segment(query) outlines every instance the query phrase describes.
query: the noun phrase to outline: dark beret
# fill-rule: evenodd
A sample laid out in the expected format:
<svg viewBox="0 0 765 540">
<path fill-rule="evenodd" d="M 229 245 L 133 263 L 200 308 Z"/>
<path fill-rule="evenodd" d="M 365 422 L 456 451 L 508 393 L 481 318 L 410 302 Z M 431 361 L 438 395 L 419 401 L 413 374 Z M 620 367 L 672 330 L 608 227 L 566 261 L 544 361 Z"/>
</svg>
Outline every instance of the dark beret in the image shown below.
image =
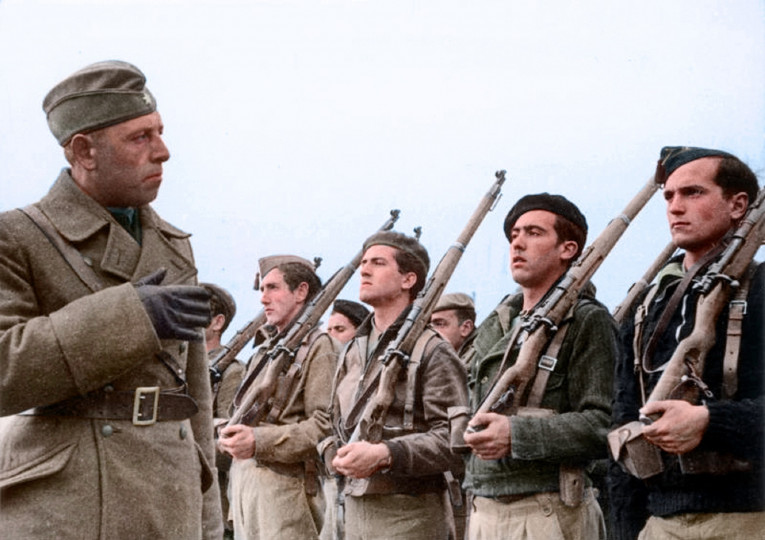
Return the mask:
<svg viewBox="0 0 765 540">
<path fill-rule="evenodd" d="M 364 306 L 357 302 L 341 299 L 339 299 L 334 302 L 333 311 L 341 314 L 347 317 L 352 322 L 354 326 L 358 327 L 369 314 L 369 310 Z"/>
<path fill-rule="evenodd" d="M 446 310 L 457 309 L 464 309 L 475 310 L 475 306 L 472 298 L 468 295 L 464 293 L 449 293 L 447 294 L 442 294 L 437 304 L 433 310 L 433 313 Z"/>
<path fill-rule="evenodd" d="M 43 105 L 50 130 L 63 147 L 75 134 L 103 128 L 151 113 L 156 111 L 156 101 L 145 85 L 146 79 L 144 75 L 137 67 L 122 61 L 112 60 L 92 64 L 74 73 L 56 85 L 44 98 Z"/>
<path fill-rule="evenodd" d="M 506 217 L 504 224 L 504 231 L 508 240 L 510 240 L 513 226 L 520 216 L 527 212 L 534 210 L 545 210 L 565 218 L 582 229 L 586 233 L 588 229 L 586 219 L 577 206 L 561 195 L 552 195 L 548 193 L 541 193 L 522 197 L 511 209 Z"/>
<path fill-rule="evenodd" d="M 225 317 L 227 322 L 230 322 L 236 314 L 236 305 L 233 296 L 226 290 L 219 286 L 212 283 L 200 283 L 200 286 L 206 289 L 212 296 L 211 304 L 213 305 L 213 315 L 217 315 L 215 305 Z"/>
<path fill-rule="evenodd" d="M 677 146 L 669 146 L 662 148 L 655 178 L 657 183 L 661 184 L 665 183 L 667 178 L 678 168 L 692 161 L 706 157 L 735 157 L 730 154 L 720 150 L 695 147 Z"/>
<path fill-rule="evenodd" d="M 427 276 L 430 262 L 427 251 L 418 240 L 395 231 L 380 231 L 367 238 L 363 245 L 364 252 L 370 247 L 374 245 L 387 245 L 408 253 L 414 256 L 416 260 L 422 264 L 421 273 L 423 276 Z"/>
</svg>

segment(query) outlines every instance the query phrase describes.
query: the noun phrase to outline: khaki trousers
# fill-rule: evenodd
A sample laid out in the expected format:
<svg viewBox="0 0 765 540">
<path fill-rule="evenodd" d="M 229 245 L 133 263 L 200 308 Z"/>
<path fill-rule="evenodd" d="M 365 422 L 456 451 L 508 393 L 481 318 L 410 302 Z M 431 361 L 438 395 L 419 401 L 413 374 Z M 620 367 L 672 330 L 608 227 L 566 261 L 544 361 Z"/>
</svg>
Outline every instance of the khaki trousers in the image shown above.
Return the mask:
<svg viewBox="0 0 765 540">
<path fill-rule="evenodd" d="M 321 491 L 314 497 L 306 496 L 303 478 L 278 473 L 266 467 L 258 467 L 254 459 L 246 460 L 234 460 L 230 472 L 231 499 L 230 504 L 234 527 L 234 536 L 236 540 L 303 539 L 307 540 L 318 539 L 321 528 L 324 509 L 324 501 Z"/>
<path fill-rule="evenodd" d="M 583 503 L 576 507 L 565 506 L 561 501 L 558 492 L 534 494 L 512 503 L 503 503 L 491 498 L 474 497 L 472 511 L 469 518 L 468 539 L 473 540 L 494 540 L 498 539 L 517 540 L 600 540 L 605 539 L 605 526 L 601 510 L 591 489 L 587 489 Z"/>
<path fill-rule="evenodd" d="M 691 513 L 663 518 L 654 516 L 650 517 L 637 540 L 668 540 L 672 539 L 683 540 L 751 540 L 765 538 L 765 512 L 752 512 L 750 513 Z"/>
<path fill-rule="evenodd" d="M 416 495 L 394 494 L 379 495 L 345 496 L 345 540 L 391 540 L 396 539 L 419 540 L 443 540 L 454 538 L 454 529 L 451 506 L 447 492 Z"/>
</svg>

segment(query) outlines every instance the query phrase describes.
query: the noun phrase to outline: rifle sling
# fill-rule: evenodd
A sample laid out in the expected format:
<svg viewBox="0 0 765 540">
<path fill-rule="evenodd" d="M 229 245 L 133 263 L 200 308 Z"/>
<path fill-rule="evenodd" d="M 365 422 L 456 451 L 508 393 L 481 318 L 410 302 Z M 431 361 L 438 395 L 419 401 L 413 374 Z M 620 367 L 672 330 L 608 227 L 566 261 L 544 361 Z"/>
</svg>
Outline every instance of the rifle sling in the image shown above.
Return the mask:
<svg viewBox="0 0 765 540">
<path fill-rule="evenodd" d="M 569 327 L 569 323 L 564 323 L 558 330 L 546 350 L 539 360 L 533 385 L 526 401 L 526 406 L 531 407 L 540 407 L 549 378 L 556 366 L 559 352 Z M 573 312 L 573 305 L 569 313 Z"/>
<path fill-rule="evenodd" d="M 742 332 L 742 323 L 747 310 L 747 298 L 751 281 L 757 266 L 751 262 L 741 281 L 729 304 L 729 313 L 727 329 L 726 345 L 723 363 L 723 382 L 722 397 L 727 400 L 734 396 L 737 390 L 737 370 Z"/>
<path fill-rule="evenodd" d="M 303 340 L 300 345 L 296 354 L 293 362 L 284 375 L 283 379 L 279 385 L 267 416 L 267 421 L 273 423 L 277 421 L 283 412 L 289 401 L 292 399 L 295 386 L 302 373 L 302 367 L 309 352 L 315 342 L 323 334 L 318 328 L 314 328 Z"/>
<path fill-rule="evenodd" d="M 642 356 L 642 362 L 643 370 L 647 373 L 651 373 L 658 370 L 649 369 L 647 362 L 654 354 L 659 341 L 663 335 L 670 322 L 670 321 L 692 281 L 707 264 L 721 253 L 725 243 L 721 243 L 707 253 L 688 270 L 672 295 L 660 318 L 654 331 L 650 338 Z"/>
</svg>

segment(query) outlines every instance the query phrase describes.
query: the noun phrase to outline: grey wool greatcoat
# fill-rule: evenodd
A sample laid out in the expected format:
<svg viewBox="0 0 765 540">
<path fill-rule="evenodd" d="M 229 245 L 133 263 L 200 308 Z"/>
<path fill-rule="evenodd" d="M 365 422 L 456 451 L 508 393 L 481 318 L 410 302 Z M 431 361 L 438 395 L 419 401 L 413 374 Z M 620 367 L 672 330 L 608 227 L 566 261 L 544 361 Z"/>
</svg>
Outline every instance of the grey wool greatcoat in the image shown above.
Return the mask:
<svg viewBox="0 0 765 540">
<path fill-rule="evenodd" d="M 204 342 L 160 341 L 132 283 L 163 266 L 168 271 L 165 283 L 196 284 L 196 273 L 188 235 L 164 222 L 149 206 L 141 207 L 142 245 L 138 244 L 104 209 L 77 187 L 66 169 L 38 205 L 62 236 L 77 247 L 86 263 L 93 267 L 105 287 L 94 293 L 78 276 L 29 218 L 16 209 L 0 215 L 0 536 L 17 539 L 44 538 L 87 540 L 94 539 L 155 538 L 179 539 L 218 538 L 222 536 L 219 496 L 213 458 L 211 395 Z M 68 416 L 33 416 L 19 413 L 98 392 L 134 391 L 138 387 L 176 388 L 182 385 L 177 376 L 187 379 L 189 393 L 200 408 L 190 419 L 161 421 L 145 426 L 134 425 L 133 420 L 91 419 Z M 162 362 L 176 363 L 176 375 Z"/>
</svg>

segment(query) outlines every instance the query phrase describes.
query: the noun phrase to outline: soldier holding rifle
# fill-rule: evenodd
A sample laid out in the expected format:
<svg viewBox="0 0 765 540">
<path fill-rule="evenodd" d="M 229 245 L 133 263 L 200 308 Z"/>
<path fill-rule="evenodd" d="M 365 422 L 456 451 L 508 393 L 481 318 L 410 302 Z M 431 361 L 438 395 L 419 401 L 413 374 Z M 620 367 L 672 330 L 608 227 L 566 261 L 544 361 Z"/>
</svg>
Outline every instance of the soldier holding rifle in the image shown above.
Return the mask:
<svg viewBox="0 0 765 540">
<path fill-rule="evenodd" d="M 750 261 L 761 241 L 756 234 L 741 241 L 740 229 L 759 192 L 755 174 L 737 158 L 719 150 L 685 147 L 667 147 L 662 150 L 655 180 L 663 186 L 667 217 L 673 242 L 685 251 L 669 261 L 659 273 L 655 283 L 635 305 L 621 330 L 623 356 L 617 366 L 614 423 L 622 427 L 609 434 L 613 454 L 625 467 L 612 463 L 609 479 L 615 538 L 760 538 L 765 530 L 763 467 L 763 409 L 765 268 Z M 708 272 L 735 244 L 749 255 L 739 257 L 740 275 L 725 275 L 733 267 Z M 716 292 L 724 295 L 716 313 L 709 314 L 706 307 L 712 296 L 702 285 L 707 276 L 714 280 Z M 685 345 L 700 330 L 709 346 L 685 349 Z M 625 423 L 637 424 L 642 433 L 643 447 L 635 447 L 641 439 L 632 437 Z M 646 452 L 630 453 L 632 447 L 652 450 L 656 463 L 644 458 Z M 678 365 L 685 377 L 669 380 Z M 669 392 L 660 391 L 668 382 Z"/>
<path fill-rule="evenodd" d="M 595 539 L 604 537 L 603 516 L 583 471 L 586 463 L 605 455 L 605 435 L 609 423 L 614 359 L 617 351 L 615 326 L 606 308 L 595 300 L 592 286 L 584 287 L 540 356 L 534 358 L 529 390 L 514 396 L 508 391 L 496 406 L 474 415 L 463 438 L 472 452 L 467 459 L 464 486 L 474 497 L 468 527 L 471 539 L 494 539 L 498 538 Z M 517 339 L 534 308 L 545 301 L 586 246 L 587 221 L 577 207 L 562 196 L 544 193 L 522 197 L 505 217 L 504 232 L 510 243 L 510 268 L 513 279 L 522 291 L 506 297 L 479 327 L 474 343 L 475 354 L 469 377 L 472 410 L 478 410 L 500 376 L 518 360 L 521 345 Z"/>
<path fill-rule="evenodd" d="M 345 478 L 345 538 L 447 538 L 454 532 L 444 473 L 455 464 L 449 446 L 447 407 L 466 403 L 466 385 L 464 371 L 450 345 L 431 329 L 426 329 L 418 338 L 406 369 L 400 370 L 380 441 L 357 440 L 341 446 L 332 460 L 336 446 L 347 442 L 371 393 L 377 390 L 383 365 L 379 360 L 404 323 L 417 294 L 425 285 L 429 264 L 427 251 L 417 240 L 396 232 L 387 231 L 374 234 L 366 240 L 360 268 L 360 300 L 373 307 L 373 315 L 367 318 L 345 350 L 335 378 L 332 411 L 336 437 L 321 444 L 326 463 Z"/>
<path fill-rule="evenodd" d="M 290 363 L 302 365 L 291 384 L 283 373 L 278 374 L 278 389 L 262 407 L 267 407 L 269 417 L 251 427 L 242 422 L 226 426 L 220 431 L 219 448 L 234 458 L 230 473 L 232 510 L 235 536 L 242 539 L 271 538 L 318 538 L 322 525 L 323 501 L 317 464 L 316 443 L 330 432 L 329 416 L 327 411 L 332 378 L 337 358 L 336 342 L 317 328 L 313 328 L 302 341 Z M 245 381 L 253 374 L 252 386 L 257 387 L 270 372 L 261 362 L 279 342 L 279 338 L 289 331 L 306 305 L 321 289 L 321 283 L 311 262 L 299 257 L 288 255 L 279 255 L 259 259 L 261 298 L 268 324 L 275 326 L 278 333 L 262 344 L 249 363 Z"/>
</svg>

